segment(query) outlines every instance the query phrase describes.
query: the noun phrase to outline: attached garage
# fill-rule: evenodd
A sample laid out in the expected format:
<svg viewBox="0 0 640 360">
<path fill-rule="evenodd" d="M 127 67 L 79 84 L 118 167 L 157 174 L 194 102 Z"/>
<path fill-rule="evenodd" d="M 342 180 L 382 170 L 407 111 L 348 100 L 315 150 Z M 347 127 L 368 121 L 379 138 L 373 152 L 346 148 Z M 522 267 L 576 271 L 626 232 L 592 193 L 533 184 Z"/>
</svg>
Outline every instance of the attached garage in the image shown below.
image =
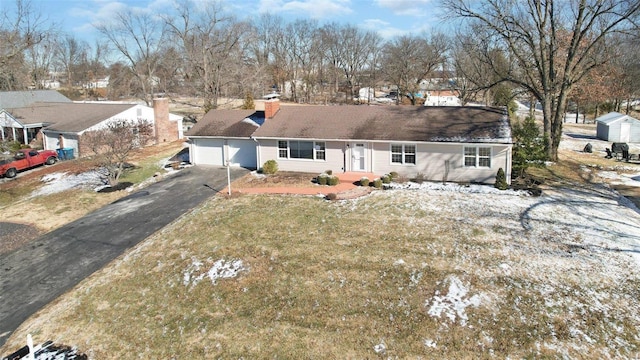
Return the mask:
<svg viewBox="0 0 640 360">
<path fill-rule="evenodd" d="M 224 166 L 224 140 L 220 139 L 191 138 L 190 154 L 191 162 L 196 165 L 205 165 Z"/>
<path fill-rule="evenodd" d="M 264 111 L 248 110 L 218 110 L 209 112 L 189 130 L 186 134 L 190 142 L 191 162 L 196 165 L 204 165 L 225 166 L 228 160 L 230 166 L 251 169 L 258 169 L 257 158 L 257 144 L 252 137 L 253 133 L 264 123 L 265 117 Z"/>
<path fill-rule="evenodd" d="M 226 139 L 204 138 L 193 138 L 192 136 L 190 149 L 191 153 L 191 160 L 194 165 L 200 165 L 225 166 L 228 159 L 231 166 L 252 169 L 257 169 L 257 162 L 256 143 L 250 139 Z"/>
<path fill-rule="evenodd" d="M 255 141 L 251 140 L 237 139 L 239 140 L 230 139 L 228 142 L 228 148 L 230 165 L 233 166 L 242 167 L 250 169 L 257 169 L 257 154 L 256 145 Z"/>
<path fill-rule="evenodd" d="M 628 115 L 622 114 L 615 112 L 611 112 L 596 119 L 597 125 L 597 137 L 602 140 L 613 142 L 630 143 L 640 143 L 640 121 Z"/>
</svg>

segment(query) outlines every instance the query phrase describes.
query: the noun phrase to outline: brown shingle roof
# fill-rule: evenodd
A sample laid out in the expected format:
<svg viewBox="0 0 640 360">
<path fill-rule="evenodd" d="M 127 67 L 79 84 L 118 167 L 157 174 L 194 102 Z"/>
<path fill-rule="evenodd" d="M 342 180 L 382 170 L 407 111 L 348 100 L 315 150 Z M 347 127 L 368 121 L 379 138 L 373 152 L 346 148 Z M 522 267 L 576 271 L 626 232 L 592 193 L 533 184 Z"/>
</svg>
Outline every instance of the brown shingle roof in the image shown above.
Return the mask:
<svg viewBox="0 0 640 360">
<path fill-rule="evenodd" d="M 184 135 L 189 136 L 203 136 L 226 137 L 250 137 L 258 127 L 251 122 L 242 120 L 249 118 L 256 124 L 261 124 L 264 120 L 264 113 L 253 110 L 211 110 Z"/>
<path fill-rule="evenodd" d="M 425 142 L 488 142 L 511 143 L 511 134 L 508 118 L 504 110 L 485 107 L 427 107 L 405 106 L 347 106 L 282 106 L 273 119 L 268 119 L 253 135 L 257 138 L 290 138 L 313 139 L 406 141 Z"/>
<path fill-rule="evenodd" d="M 133 104 L 107 104 L 85 103 L 57 103 L 37 102 L 28 107 L 8 110 L 10 113 L 20 121 L 27 124 L 44 123 L 52 123 L 45 129 L 48 130 L 67 132 L 81 132 L 107 119 L 125 111 L 137 105 Z"/>
</svg>

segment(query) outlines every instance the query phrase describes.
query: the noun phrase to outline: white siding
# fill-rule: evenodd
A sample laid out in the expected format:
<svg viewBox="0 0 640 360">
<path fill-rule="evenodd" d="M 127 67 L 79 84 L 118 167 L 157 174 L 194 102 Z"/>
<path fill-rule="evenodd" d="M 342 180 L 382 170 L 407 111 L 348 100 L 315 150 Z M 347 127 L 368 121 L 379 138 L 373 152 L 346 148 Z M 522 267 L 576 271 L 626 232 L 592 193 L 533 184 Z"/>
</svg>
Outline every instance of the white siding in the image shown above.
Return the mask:
<svg viewBox="0 0 640 360">
<path fill-rule="evenodd" d="M 406 143 L 416 145 L 416 164 L 395 164 L 391 162 L 390 143 L 374 142 L 363 142 L 365 146 L 366 160 L 366 171 L 380 175 L 395 172 L 407 177 L 412 178 L 421 173 L 426 180 L 439 181 L 493 183 L 499 167 L 503 169 L 509 183 L 511 174 L 511 145 L 499 144 L 467 144 L 467 146 L 491 147 L 491 167 L 487 168 L 465 167 L 463 152 L 465 144 L 456 143 L 452 144 L 438 143 L 433 144 L 415 143 Z M 284 159 L 278 158 L 277 140 L 261 140 L 259 149 L 261 165 L 266 161 L 273 159 L 277 161 L 279 170 L 315 173 L 331 170 L 335 172 L 352 171 L 350 148 L 343 141 L 326 142 L 326 161 L 299 159 Z M 344 167 L 346 160 L 346 170 Z"/>
<path fill-rule="evenodd" d="M 598 138 L 606 141 L 615 142 L 619 142 L 640 143 L 640 121 L 633 118 L 623 116 L 620 120 L 612 121 L 608 122 L 598 121 L 596 133 Z"/>
<path fill-rule="evenodd" d="M 484 146 L 492 148 L 491 168 L 485 168 L 463 167 L 463 154 L 464 144 L 416 144 L 416 164 L 395 164 L 391 162 L 390 143 L 374 143 L 372 156 L 374 162 L 371 171 L 381 175 L 392 172 L 411 178 L 420 173 L 426 180 L 437 181 L 470 182 L 493 183 L 499 167 L 504 169 L 508 181 L 510 181 L 511 170 L 510 165 L 511 145 L 473 144 L 467 146 Z"/>
<path fill-rule="evenodd" d="M 251 169 L 257 169 L 256 141 L 250 140 L 243 140 L 235 139 L 233 140 L 228 140 L 228 150 L 230 165 L 235 166 L 243 167 Z"/>
<path fill-rule="evenodd" d="M 72 148 L 73 152 L 74 158 L 77 158 L 83 154 L 79 154 L 78 139 L 77 135 L 73 134 L 62 134 L 57 132 L 43 131 L 44 141 L 44 149 L 49 150 L 56 150 L 61 148 L 60 140 L 60 136 L 62 136 L 62 148 Z"/>
<path fill-rule="evenodd" d="M 325 141 L 325 156 L 326 160 L 288 159 L 278 158 L 278 153 L 277 140 L 260 140 L 260 154 L 259 158 L 261 162 L 258 167 L 262 167 L 265 162 L 269 160 L 277 160 L 279 171 L 289 171 L 313 173 L 321 173 L 327 170 L 331 170 L 335 173 L 344 172 L 344 142 Z"/>
</svg>

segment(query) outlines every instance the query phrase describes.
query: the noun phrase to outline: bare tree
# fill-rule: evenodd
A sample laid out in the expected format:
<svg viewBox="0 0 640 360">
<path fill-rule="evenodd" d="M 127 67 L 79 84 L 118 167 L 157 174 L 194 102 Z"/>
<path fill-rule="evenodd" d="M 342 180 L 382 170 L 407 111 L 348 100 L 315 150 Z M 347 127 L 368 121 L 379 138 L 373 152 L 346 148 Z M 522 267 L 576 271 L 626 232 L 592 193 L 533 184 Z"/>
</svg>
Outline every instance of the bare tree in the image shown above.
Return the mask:
<svg viewBox="0 0 640 360">
<path fill-rule="evenodd" d="M 640 12 L 640 3 L 636 0 L 592 0 L 548 1 L 530 0 L 517 1 L 503 0 L 487 0 L 481 3 L 464 0 L 443 0 L 447 13 L 476 25 L 482 32 L 476 32 L 476 36 L 484 36 L 493 49 L 505 52 L 511 66 L 506 74 L 494 71 L 500 77 L 500 81 L 509 82 L 528 91 L 542 104 L 544 123 L 544 136 L 547 142 L 547 154 L 550 160 L 557 160 L 564 112 L 568 98 L 575 85 L 593 69 L 609 61 L 614 54 L 609 50 L 616 38 L 611 35 L 630 26 L 629 20 Z M 494 70 L 492 59 L 486 58 L 486 63 Z"/>
<path fill-rule="evenodd" d="M 160 24 L 152 14 L 145 12 L 136 12 L 122 11 L 115 14 L 113 22 L 99 24 L 95 27 L 124 58 L 130 71 L 138 81 L 140 88 L 139 97 L 144 100 L 147 105 L 151 104 L 157 83 L 156 72 L 160 59 L 159 53 L 164 43 L 164 34 Z"/>
<path fill-rule="evenodd" d="M 25 58 L 26 64 L 29 68 L 29 71 L 31 83 L 30 85 L 37 89 L 43 89 L 45 86 L 45 80 L 50 80 L 50 71 L 53 65 L 53 57 L 57 41 L 55 33 L 47 33 L 42 41 L 26 50 L 25 51 Z"/>
<path fill-rule="evenodd" d="M 387 43 L 383 49 L 383 71 L 389 80 L 397 85 L 399 96 L 407 95 L 413 106 L 416 104 L 419 88 L 421 81 L 427 79 L 433 72 L 444 64 L 445 60 L 445 55 L 448 48 L 447 42 L 444 36 L 440 34 L 435 34 L 429 38 L 426 36 L 401 36 Z"/>
<path fill-rule="evenodd" d="M 58 65 L 66 74 L 66 82 L 69 89 L 73 87 L 76 72 L 86 54 L 88 47 L 87 43 L 79 40 L 72 35 L 66 34 L 57 43 L 53 53 L 54 55 L 54 60 Z"/>
<path fill-rule="evenodd" d="M 284 28 L 282 17 L 268 13 L 263 13 L 260 17 L 258 22 L 253 26 L 251 38 L 249 40 L 249 53 L 252 57 L 258 84 L 257 86 L 260 90 L 258 94 L 263 95 L 271 88 L 280 84 L 279 70 L 277 68 L 275 52 L 275 42 L 281 39 Z"/>
<path fill-rule="evenodd" d="M 184 52 L 184 58 L 185 62 L 184 71 L 188 80 L 201 89 L 197 92 L 203 96 L 205 112 L 218 106 L 218 101 L 224 85 L 229 83 L 230 77 L 225 76 L 234 62 L 241 62 L 242 58 L 234 57 L 238 52 L 243 37 L 247 35 L 249 29 L 247 24 L 237 21 L 234 17 L 223 12 L 221 4 L 217 2 L 207 4 L 204 10 L 194 9 L 192 3 L 183 1 L 178 4 L 178 18 L 166 16 L 164 20 L 171 35 L 176 41 Z"/>
<path fill-rule="evenodd" d="M 89 131 L 83 134 L 81 140 L 81 146 L 85 146 L 94 154 L 98 164 L 104 172 L 109 185 L 113 186 L 117 184 L 124 171 L 126 165 L 132 152 L 136 149 L 145 145 L 153 139 L 153 126 L 146 120 L 128 121 L 130 120 L 116 120 L 109 123 L 103 128 L 96 130 Z"/>
<path fill-rule="evenodd" d="M 12 90 L 25 89 L 31 84 L 31 80 L 28 76 L 29 70 L 25 68 L 25 51 L 41 43 L 46 39 L 46 35 L 54 32 L 56 25 L 34 10 L 30 2 L 26 0 L 16 0 L 12 11 L 4 11 L 0 20 L 0 90 Z"/>
<path fill-rule="evenodd" d="M 358 79 L 361 78 L 365 70 L 371 63 L 372 58 L 379 48 L 382 41 L 379 35 L 373 32 L 365 32 L 351 25 L 328 24 L 321 29 L 323 42 L 325 43 L 326 57 L 333 72 L 334 81 L 338 83 L 339 79 L 344 79 L 348 85 L 349 91 L 348 97 L 349 101 L 355 96 L 355 90 L 359 83 Z M 338 77 L 336 70 L 341 72 L 343 76 Z"/>
</svg>

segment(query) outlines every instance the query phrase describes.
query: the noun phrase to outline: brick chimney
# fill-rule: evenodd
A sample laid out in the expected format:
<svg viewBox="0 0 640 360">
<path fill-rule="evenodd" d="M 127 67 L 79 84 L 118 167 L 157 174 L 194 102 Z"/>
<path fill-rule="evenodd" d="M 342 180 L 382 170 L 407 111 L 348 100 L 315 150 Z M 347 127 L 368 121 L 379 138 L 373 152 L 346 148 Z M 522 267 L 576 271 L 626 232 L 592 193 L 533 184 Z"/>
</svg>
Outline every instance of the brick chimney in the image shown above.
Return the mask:
<svg viewBox="0 0 640 360">
<path fill-rule="evenodd" d="M 264 110 L 265 114 L 265 118 L 268 119 L 273 118 L 277 112 L 278 112 L 280 107 L 280 103 L 278 98 L 274 98 L 272 99 L 266 100 L 264 104 L 265 109 Z"/>
<path fill-rule="evenodd" d="M 155 130 L 156 144 L 169 141 L 174 141 L 179 138 L 178 123 L 169 120 L 169 102 L 167 98 L 153 98 L 154 120 L 154 126 Z"/>
</svg>

